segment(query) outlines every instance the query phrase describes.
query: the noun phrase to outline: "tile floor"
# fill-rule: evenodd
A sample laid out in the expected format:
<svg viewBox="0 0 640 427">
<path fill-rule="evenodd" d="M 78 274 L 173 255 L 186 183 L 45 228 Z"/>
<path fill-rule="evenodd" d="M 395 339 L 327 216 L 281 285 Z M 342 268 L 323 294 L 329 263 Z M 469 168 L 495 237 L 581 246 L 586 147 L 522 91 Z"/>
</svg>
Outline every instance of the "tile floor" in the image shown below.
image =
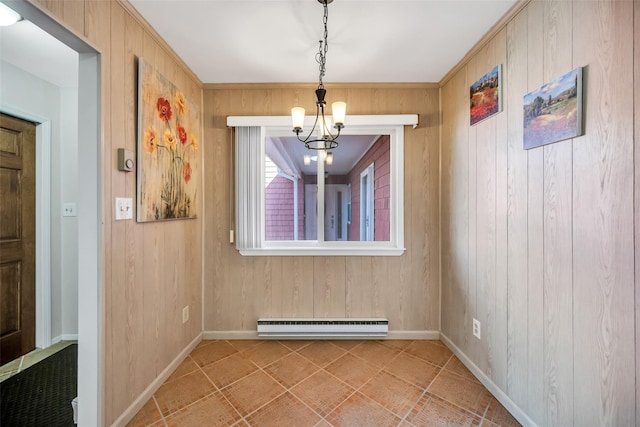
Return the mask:
<svg viewBox="0 0 640 427">
<path fill-rule="evenodd" d="M 68 346 L 78 342 L 76 341 L 61 341 L 44 349 L 36 349 L 23 356 L 8 363 L 0 367 L 0 383 L 5 380 L 20 372 Z"/>
<path fill-rule="evenodd" d="M 439 341 L 202 341 L 131 421 L 128 426 L 297 426 L 405 426 L 519 426 L 517 422 L 446 347 Z"/>
</svg>

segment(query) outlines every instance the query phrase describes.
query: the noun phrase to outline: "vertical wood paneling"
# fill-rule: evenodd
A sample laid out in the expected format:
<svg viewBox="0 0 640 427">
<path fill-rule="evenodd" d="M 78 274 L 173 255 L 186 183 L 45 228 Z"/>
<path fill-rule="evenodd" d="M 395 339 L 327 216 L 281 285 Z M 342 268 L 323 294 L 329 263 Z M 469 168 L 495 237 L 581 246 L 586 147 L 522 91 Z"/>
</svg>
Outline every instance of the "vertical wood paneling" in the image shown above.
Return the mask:
<svg viewBox="0 0 640 427">
<path fill-rule="evenodd" d="M 508 140 L 508 174 L 507 232 L 508 246 L 507 256 L 508 264 L 508 315 L 507 392 L 513 401 L 526 411 L 527 369 L 527 338 L 525 333 L 527 325 L 527 209 L 527 154 L 522 148 L 522 94 L 527 92 L 527 40 L 528 16 L 526 8 L 507 25 L 507 63 L 505 70 L 509 77 L 506 81 L 505 111 L 509 118 L 507 130 Z"/>
<path fill-rule="evenodd" d="M 468 235 L 468 243 L 469 247 L 468 252 L 469 261 L 468 274 L 468 289 L 467 308 L 468 318 L 466 321 L 471 326 L 473 319 L 477 317 L 477 205 L 477 184 L 477 127 L 469 127 L 468 136 L 468 166 L 469 170 L 468 175 L 468 226 L 469 230 Z M 467 66 L 467 73 L 469 86 L 484 74 L 477 71 L 476 60 L 474 57 Z M 475 359 L 478 355 L 480 345 L 474 336 L 468 340 L 468 351 L 472 354 Z M 470 119 L 467 117 L 467 127 L 470 123 Z"/>
<path fill-rule="evenodd" d="M 640 81 L 640 38 L 640 2 L 635 1 L 633 6 L 634 10 L 634 42 L 633 46 L 634 60 L 634 156 L 634 247 L 635 269 L 634 281 L 635 295 L 635 311 L 640 305 L 640 233 L 640 208 L 640 191 L 637 190 L 640 188 L 640 88 L 637 86 Z M 638 343 L 640 343 L 640 317 L 636 313 L 635 320 L 635 340 L 636 346 L 635 359 L 636 381 L 640 376 L 640 351 L 638 351 Z M 636 389 L 635 426 L 640 422 L 640 394 Z"/>
<path fill-rule="evenodd" d="M 544 166 L 543 149 L 534 149 L 527 152 L 528 169 L 527 224 L 527 255 L 528 259 L 527 290 L 527 309 L 528 313 L 526 334 L 527 338 L 527 408 L 529 416 L 540 425 L 544 425 L 545 408 L 543 399 L 544 395 L 544 302 Z M 527 52 L 528 59 L 527 92 L 541 86 L 544 82 L 543 76 L 544 56 L 544 2 L 532 2 L 528 8 Z"/>
<path fill-rule="evenodd" d="M 496 205 L 495 209 L 496 221 L 495 231 L 496 235 L 495 299 L 493 308 L 494 314 L 492 340 L 491 367 L 492 379 L 502 390 L 506 390 L 507 384 L 508 298 L 507 261 L 508 242 L 507 238 L 508 172 L 508 140 L 506 131 L 508 123 L 508 112 L 504 110 L 505 98 L 505 90 L 509 77 L 506 73 L 507 55 L 506 29 L 502 29 L 494 38 L 496 64 L 502 64 L 502 96 L 503 112 L 495 117 L 496 123 Z"/>
<path fill-rule="evenodd" d="M 573 337 L 573 303 L 572 299 L 573 285 L 573 261 L 572 208 L 572 140 L 566 140 L 535 149 L 543 150 L 544 162 L 544 334 L 544 364 L 545 426 L 561 426 L 572 425 L 574 420 L 573 391 L 573 341 L 567 337 Z M 572 3 L 549 1 L 544 3 L 544 60 L 543 81 L 548 81 L 570 70 L 571 66 L 571 46 L 572 18 L 571 13 Z"/>
<path fill-rule="evenodd" d="M 477 285 L 476 298 L 476 315 L 483 328 L 482 339 L 479 343 L 479 349 L 476 363 L 488 376 L 492 377 L 493 342 L 495 331 L 494 323 L 496 268 L 496 132 L 496 115 L 474 126 L 476 131 L 476 194 L 477 199 L 476 226 L 476 242 L 477 264 L 476 281 Z M 476 65 L 476 74 L 482 76 L 495 67 L 495 40 L 491 40 L 480 53 Z"/>
<path fill-rule="evenodd" d="M 602 426 L 631 425 L 635 422 L 635 382 L 629 368 L 634 362 L 634 318 L 633 219 L 633 91 L 629 89 L 634 87 L 633 74 L 633 3 L 627 1 L 606 3 L 592 2 L 574 2 L 573 11 L 575 26 L 574 41 L 574 65 L 588 65 L 586 84 L 586 121 L 585 135 L 575 140 L 573 149 L 574 165 L 573 177 L 574 287 L 574 324 L 575 408 L 574 417 L 576 426 L 594 422 Z"/>
<path fill-rule="evenodd" d="M 131 330 L 127 327 L 128 311 L 128 301 L 131 297 L 126 293 L 132 289 L 128 284 L 127 274 L 126 241 L 126 221 L 114 221 L 113 214 L 110 209 L 106 217 L 111 224 L 111 234 L 109 238 L 112 244 L 111 284 L 109 287 L 112 295 L 110 307 L 106 307 L 106 319 L 110 319 L 109 324 L 105 326 L 106 344 L 111 346 L 113 364 L 112 369 L 121 369 L 129 376 L 130 370 L 129 362 L 134 352 L 131 343 Z M 126 132 L 124 127 L 125 117 L 125 88 L 126 76 L 125 25 L 126 17 L 122 8 L 113 2 L 111 10 L 111 50 L 112 58 L 110 71 L 107 75 L 111 80 L 111 89 L 112 105 L 110 126 L 112 141 L 124 141 Z M 130 402 L 129 390 L 126 390 L 116 383 L 107 389 L 111 396 L 113 406 L 107 410 L 116 415 L 122 412 Z M 113 194 L 124 195 L 125 177 L 123 173 L 114 173 L 107 177 L 111 183 L 112 193 L 106 202 L 111 206 Z M 109 147 L 109 151 L 113 151 L 116 147 Z"/>
</svg>

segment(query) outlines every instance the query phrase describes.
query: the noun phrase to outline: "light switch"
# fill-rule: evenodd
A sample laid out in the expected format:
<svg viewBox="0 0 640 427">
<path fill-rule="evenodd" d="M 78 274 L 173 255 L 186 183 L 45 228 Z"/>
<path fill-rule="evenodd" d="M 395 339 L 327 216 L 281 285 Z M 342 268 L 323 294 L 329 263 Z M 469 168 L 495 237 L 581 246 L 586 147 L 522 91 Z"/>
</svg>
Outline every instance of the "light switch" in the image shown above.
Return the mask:
<svg viewBox="0 0 640 427">
<path fill-rule="evenodd" d="M 117 220 L 132 219 L 133 215 L 132 204 L 132 198 L 115 198 L 115 219 Z"/>
</svg>

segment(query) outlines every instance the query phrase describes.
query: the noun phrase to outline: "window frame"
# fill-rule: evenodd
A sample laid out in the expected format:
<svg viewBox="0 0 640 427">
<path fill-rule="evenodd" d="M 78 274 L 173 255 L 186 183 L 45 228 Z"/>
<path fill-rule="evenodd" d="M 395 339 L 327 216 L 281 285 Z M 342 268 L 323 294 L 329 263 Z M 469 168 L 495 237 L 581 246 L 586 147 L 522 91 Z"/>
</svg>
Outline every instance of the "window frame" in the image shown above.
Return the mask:
<svg viewBox="0 0 640 427">
<path fill-rule="evenodd" d="M 348 116 L 348 124 L 340 133 L 346 135 L 390 135 L 390 189 L 390 241 L 324 241 L 324 233 L 319 233 L 317 240 L 266 241 L 265 236 L 265 210 L 264 165 L 266 138 L 270 136 L 279 136 L 291 134 L 290 116 L 228 116 L 226 125 L 236 128 L 259 127 L 259 161 L 247 150 L 238 150 L 240 141 L 236 141 L 236 222 L 237 234 L 236 247 L 243 256 L 400 256 L 405 252 L 404 241 L 404 126 L 410 125 L 415 128 L 418 123 L 418 115 L 412 115 L 392 115 Z M 243 173 L 238 162 L 249 161 L 260 169 L 254 174 Z M 318 211 L 325 202 L 324 180 L 318 179 Z M 261 180 L 254 191 L 245 191 L 243 187 L 251 177 Z M 317 219 L 317 230 L 324 230 L 324 216 L 319 215 Z M 324 162 L 318 162 L 318 176 L 324 176 Z M 311 129 L 313 117 L 306 117 L 305 122 L 305 129 Z M 245 155 L 250 155 L 251 159 L 239 159 Z M 249 239 L 239 238 L 249 234 Z"/>
</svg>

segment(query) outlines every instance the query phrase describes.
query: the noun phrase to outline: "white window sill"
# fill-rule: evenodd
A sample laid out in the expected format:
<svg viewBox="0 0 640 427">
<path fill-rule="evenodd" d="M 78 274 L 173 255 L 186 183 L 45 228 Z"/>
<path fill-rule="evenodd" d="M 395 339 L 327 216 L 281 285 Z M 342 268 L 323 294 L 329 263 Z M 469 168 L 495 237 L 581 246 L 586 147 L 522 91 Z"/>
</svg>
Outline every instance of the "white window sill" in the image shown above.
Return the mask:
<svg viewBox="0 0 640 427">
<path fill-rule="evenodd" d="M 374 248 L 321 248 L 315 247 L 311 248 L 299 247 L 279 247 L 277 248 L 243 249 L 239 250 L 240 254 L 244 256 L 401 256 L 405 252 L 406 248 L 392 248 L 388 247 Z"/>
</svg>

